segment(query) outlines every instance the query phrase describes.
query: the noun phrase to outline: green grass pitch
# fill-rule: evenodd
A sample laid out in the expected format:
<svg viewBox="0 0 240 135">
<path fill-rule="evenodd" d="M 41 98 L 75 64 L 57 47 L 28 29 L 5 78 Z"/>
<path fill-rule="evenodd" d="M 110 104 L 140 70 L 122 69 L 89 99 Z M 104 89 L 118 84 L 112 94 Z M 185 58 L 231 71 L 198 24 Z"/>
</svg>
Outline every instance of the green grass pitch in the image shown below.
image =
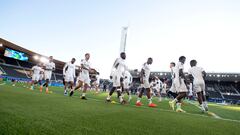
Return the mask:
<svg viewBox="0 0 240 135">
<path fill-rule="evenodd" d="M 222 118 L 220 119 L 215 118 L 206 114 L 202 114 L 197 107 L 185 101 L 183 107 L 188 113 L 177 113 L 171 110 L 168 105 L 168 100 L 158 103 L 156 99 L 154 101 L 159 106 L 156 108 L 147 108 L 147 99 L 143 99 L 144 106 L 140 107 L 134 106 L 135 100 L 135 96 L 130 104 L 125 105 L 105 103 L 106 93 L 95 94 L 91 92 L 87 93 L 88 100 L 84 101 L 79 98 L 80 93 L 76 92 L 73 97 L 63 96 L 63 88 L 51 87 L 50 90 L 54 92 L 50 94 L 41 93 L 37 90 L 31 91 L 19 84 L 13 88 L 10 84 L 1 85 L 4 83 L 0 81 L 0 135 L 14 134 L 19 135 L 23 135 L 34 134 L 38 135 L 45 134 L 59 135 L 63 134 L 72 135 L 135 135 L 205 135 L 239 135 L 240 131 L 240 106 L 222 106 L 214 104 L 210 104 L 209 107 L 210 111 Z M 117 101 L 116 96 L 112 96 L 114 100 Z"/>
</svg>

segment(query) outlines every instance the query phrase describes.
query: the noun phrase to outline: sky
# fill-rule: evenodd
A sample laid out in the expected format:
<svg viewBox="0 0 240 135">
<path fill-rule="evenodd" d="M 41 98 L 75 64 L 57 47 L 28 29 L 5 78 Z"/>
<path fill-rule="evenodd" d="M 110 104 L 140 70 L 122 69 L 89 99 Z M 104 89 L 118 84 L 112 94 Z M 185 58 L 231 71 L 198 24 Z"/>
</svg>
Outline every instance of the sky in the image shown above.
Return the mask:
<svg viewBox="0 0 240 135">
<path fill-rule="evenodd" d="M 90 62 L 93 68 L 98 69 L 102 78 L 108 78 L 114 61 L 119 56 L 120 48 L 121 30 L 123 26 L 129 26 L 126 49 L 127 58 L 126 63 L 130 69 L 141 69 L 142 64 L 146 61 L 148 57 L 153 57 L 152 71 L 169 71 L 169 63 L 178 61 L 179 56 L 184 55 L 187 59 L 185 66 L 186 71 L 189 67 L 189 60 L 194 59 L 198 60 L 198 65 L 204 68 L 208 72 L 240 72 L 239 52 L 240 48 L 240 0 L 20 0 L 0 0 L 0 37 L 38 53 L 48 56 L 52 55 L 57 59 L 66 62 L 70 61 L 74 56 L 77 60 L 78 65 L 86 52 L 91 54 Z"/>
</svg>

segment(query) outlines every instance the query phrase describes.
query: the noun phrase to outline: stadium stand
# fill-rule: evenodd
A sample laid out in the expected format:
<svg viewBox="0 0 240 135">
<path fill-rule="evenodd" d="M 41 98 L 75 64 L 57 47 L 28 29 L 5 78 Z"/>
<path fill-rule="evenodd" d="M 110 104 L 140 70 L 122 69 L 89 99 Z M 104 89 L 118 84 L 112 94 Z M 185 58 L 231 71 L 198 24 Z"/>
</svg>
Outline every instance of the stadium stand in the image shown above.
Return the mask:
<svg viewBox="0 0 240 135">
<path fill-rule="evenodd" d="M 217 91 L 214 87 L 215 86 L 211 84 L 207 84 L 206 88 L 206 92 L 208 93 L 211 98 L 221 99 L 222 97 L 221 93 Z"/>
<path fill-rule="evenodd" d="M 10 65 L 5 65 L 1 64 L 1 66 L 0 64 L 1 70 L 2 68 L 5 73 L 4 75 L 18 78 L 30 78 L 26 75 L 29 74 L 29 70 L 27 71 L 25 71 L 18 67 Z"/>
<path fill-rule="evenodd" d="M 2 55 L 0 55 L 0 59 L 3 61 L 0 61 L 1 63 L 5 63 L 6 64 L 18 66 L 17 61 L 16 60 L 11 58 L 5 57 Z"/>
</svg>

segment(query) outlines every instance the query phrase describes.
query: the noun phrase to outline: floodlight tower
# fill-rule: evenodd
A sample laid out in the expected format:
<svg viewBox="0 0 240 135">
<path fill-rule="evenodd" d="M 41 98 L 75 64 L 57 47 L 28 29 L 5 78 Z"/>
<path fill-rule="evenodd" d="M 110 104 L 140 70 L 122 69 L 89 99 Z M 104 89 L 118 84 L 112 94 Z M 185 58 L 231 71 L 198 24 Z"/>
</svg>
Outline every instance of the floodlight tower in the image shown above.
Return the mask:
<svg viewBox="0 0 240 135">
<path fill-rule="evenodd" d="M 123 52 L 127 51 L 126 50 L 126 43 L 127 37 L 128 27 L 122 27 L 121 37 L 120 48 L 120 53 Z"/>
</svg>

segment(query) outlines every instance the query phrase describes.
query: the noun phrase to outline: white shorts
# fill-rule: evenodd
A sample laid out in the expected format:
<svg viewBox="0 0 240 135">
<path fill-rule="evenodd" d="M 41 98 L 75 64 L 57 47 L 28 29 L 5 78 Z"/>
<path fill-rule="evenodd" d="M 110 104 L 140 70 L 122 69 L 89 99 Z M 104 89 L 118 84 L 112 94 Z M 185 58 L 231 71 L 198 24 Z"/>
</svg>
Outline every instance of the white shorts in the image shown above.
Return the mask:
<svg viewBox="0 0 240 135">
<path fill-rule="evenodd" d="M 163 94 L 167 94 L 166 89 L 162 89 L 161 93 Z"/>
<path fill-rule="evenodd" d="M 82 72 L 82 74 L 81 72 L 78 78 L 78 81 L 80 81 L 84 83 L 89 85 L 90 87 L 90 80 L 91 82 L 89 75 L 90 74 L 86 74 Z"/>
<path fill-rule="evenodd" d="M 143 79 L 143 87 L 146 88 L 150 88 L 150 84 L 148 79 Z"/>
<path fill-rule="evenodd" d="M 44 75 L 44 79 L 47 80 L 47 79 L 51 80 L 52 72 L 53 71 L 49 71 L 45 70 Z"/>
<path fill-rule="evenodd" d="M 36 74 L 33 74 L 32 76 L 32 80 L 35 81 L 39 81 L 40 76 Z"/>
<path fill-rule="evenodd" d="M 74 82 L 74 77 L 75 76 L 71 75 L 66 74 L 64 78 L 65 82 Z"/>
<path fill-rule="evenodd" d="M 121 80 L 120 80 L 122 76 L 121 74 L 115 73 L 113 76 L 113 87 L 120 87 L 121 85 Z"/>
<path fill-rule="evenodd" d="M 172 88 L 176 90 L 176 92 L 188 92 L 188 90 L 184 81 L 184 79 L 174 79 L 173 84 L 172 86 L 174 87 Z"/>
<path fill-rule="evenodd" d="M 205 83 L 196 83 L 198 84 L 193 84 L 193 91 L 197 93 L 203 91 L 205 91 Z"/>
<path fill-rule="evenodd" d="M 128 82 L 124 82 L 124 89 L 129 89 L 130 88 L 130 84 Z"/>
<path fill-rule="evenodd" d="M 168 90 L 174 93 L 178 92 L 177 91 L 175 87 L 174 83 L 172 83 L 171 88 Z"/>
</svg>

